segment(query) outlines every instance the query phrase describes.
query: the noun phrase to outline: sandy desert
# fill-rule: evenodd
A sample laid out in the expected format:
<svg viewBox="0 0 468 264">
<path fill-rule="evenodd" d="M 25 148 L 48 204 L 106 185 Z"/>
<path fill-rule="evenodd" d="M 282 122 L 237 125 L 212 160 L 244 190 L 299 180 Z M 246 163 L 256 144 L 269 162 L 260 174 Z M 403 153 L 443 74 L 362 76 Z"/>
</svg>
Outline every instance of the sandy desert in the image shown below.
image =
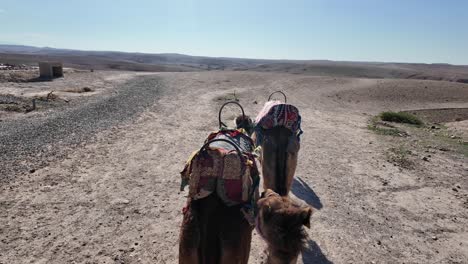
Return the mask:
<svg viewBox="0 0 468 264">
<path fill-rule="evenodd" d="M 244 106 L 247 114 L 254 117 L 262 107 L 271 92 L 281 90 L 287 94 L 288 102 L 298 107 L 301 113 L 303 133 L 297 171 L 292 192 L 293 196 L 314 208 L 307 247 L 300 257 L 299 263 L 468 263 L 468 84 L 456 81 L 468 74 L 464 67 L 446 70 L 430 67 L 416 78 L 405 76 L 368 76 L 329 67 L 317 74 L 317 66 L 294 66 L 297 71 L 285 70 L 283 66 L 273 65 L 253 68 L 181 72 L 146 72 L 99 70 L 91 72 L 80 67 L 65 69 L 65 77 L 49 81 L 25 82 L 4 77 L 0 83 L 0 263 L 177 263 L 179 230 L 186 193 L 179 191 L 181 170 L 190 153 L 199 148 L 210 131 L 216 130 L 218 109 L 226 101 L 236 99 Z M 382 111 L 408 111 L 425 121 L 421 127 L 375 120 Z M 254 231 L 249 263 L 265 263 L 265 245 Z M 230 108 L 225 115 L 226 120 L 232 120 L 238 109 Z M 35 111 L 27 111 L 33 98 L 38 102 Z M 359 73 L 371 68 L 378 72 L 382 69 L 367 65 Z"/>
</svg>

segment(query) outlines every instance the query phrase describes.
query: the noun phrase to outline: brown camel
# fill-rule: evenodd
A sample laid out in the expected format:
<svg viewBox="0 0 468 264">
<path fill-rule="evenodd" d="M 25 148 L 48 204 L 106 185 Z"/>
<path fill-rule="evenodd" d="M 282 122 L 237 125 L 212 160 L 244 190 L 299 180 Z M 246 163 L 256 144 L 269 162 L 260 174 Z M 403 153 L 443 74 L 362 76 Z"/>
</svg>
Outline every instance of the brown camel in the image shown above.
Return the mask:
<svg viewBox="0 0 468 264">
<path fill-rule="evenodd" d="M 183 182 L 197 185 L 195 189 L 190 186 L 194 193 L 190 194 L 184 213 L 183 222 L 181 228 L 179 250 L 179 263 L 225 263 L 248 264 L 252 232 L 253 228 L 252 224 L 253 202 L 257 201 L 259 194 L 250 197 L 250 202 L 227 206 L 225 197 L 226 183 L 219 185 L 216 181 L 211 182 L 212 173 L 217 166 L 216 162 L 199 159 L 200 164 L 193 166 L 189 162 L 182 174 Z M 265 235 L 270 251 L 271 261 L 282 260 L 282 258 L 272 258 L 281 252 L 287 242 L 274 237 L 271 232 L 282 227 L 281 218 L 294 220 L 294 218 L 309 217 L 300 222 L 295 221 L 290 223 L 299 223 L 301 229 L 303 221 L 309 221 L 310 216 L 299 210 L 290 210 L 290 214 L 285 214 L 279 209 L 290 208 L 291 203 L 285 198 L 284 202 L 289 203 L 281 206 L 279 201 L 271 205 L 267 202 L 259 204 L 257 210 L 264 213 L 257 218 Z M 252 130 L 252 120 L 239 115 L 235 121 L 237 128 L 250 134 Z M 194 181 L 189 178 L 193 168 L 198 169 L 205 166 L 209 167 L 201 170 L 208 173 L 195 173 L 200 176 Z M 253 159 L 249 166 L 253 166 L 250 175 L 259 175 Z M 298 233 L 298 240 L 291 236 L 283 236 L 294 241 L 303 241 L 303 233 Z M 298 252 L 291 252 L 289 253 L 297 258 Z M 234 136 L 228 130 L 220 133 L 227 133 Z M 199 184 L 205 184 L 205 187 L 199 188 Z M 220 179 L 217 174 L 213 177 Z M 270 246 L 277 244 L 277 247 Z M 197 155 L 194 155 L 196 161 Z M 219 196 L 220 192 L 223 198 Z"/>
<path fill-rule="evenodd" d="M 202 264 L 216 263 L 229 264 L 247 264 L 249 256 L 253 228 L 242 214 L 242 206 L 226 206 L 216 194 L 212 194 L 203 199 L 191 201 L 184 211 L 184 219 L 181 228 L 179 250 L 179 263 Z M 268 255 L 267 264 L 295 264 L 299 254 L 304 247 L 307 236 L 302 226 L 310 227 L 310 218 L 313 210 L 309 207 L 303 208 L 293 202 L 290 198 L 281 196 L 271 190 L 267 190 L 257 202 L 258 212 L 256 223 L 258 232 L 267 244 L 267 251 Z"/>
<path fill-rule="evenodd" d="M 207 197 L 199 200 L 190 201 L 188 208 L 185 209 L 183 222 L 181 228 L 179 250 L 179 263 L 196 264 L 208 264 L 212 263 L 233 264 L 247 264 L 249 256 L 252 233 L 253 228 L 245 218 L 241 210 L 243 205 L 230 206 L 226 206 L 220 198 L 214 193 Z"/>
<path fill-rule="evenodd" d="M 287 196 L 281 196 L 271 190 L 266 190 L 257 202 L 258 208 L 258 212 L 256 224 L 258 232 L 266 242 L 268 255 L 266 264 L 295 264 L 300 253 L 305 246 L 307 235 L 303 227 L 310 228 L 310 219 L 312 212 L 311 207 L 302 207 L 297 204 Z"/>
<path fill-rule="evenodd" d="M 291 105 L 281 104 L 277 102 L 268 101 L 256 119 L 257 124 L 254 132 L 252 138 L 260 150 L 259 159 L 262 168 L 263 188 L 273 190 L 282 196 L 287 196 L 291 188 L 297 164 L 298 154 L 300 148 L 299 137 L 302 132 L 300 128 L 300 116 L 297 108 Z"/>
<path fill-rule="evenodd" d="M 261 145 L 260 157 L 259 159 L 261 166 L 263 181 L 263 189 L 271 189 L 283 196 L 287 196 L 291 189 L 294 175 L 296 170 L 298 155 L 300 144 L 291 131 L 284 127 L 281 126 L 263 131 L 263 139 Z M 255 142 L 256 137 L 255 132 L 252 137 Z"/>
<path fill-rule="evenodd" d="M 253 207 L 258 198 L 258 189 L 259 175 L 252 152 L 253 148 L 253 142 L 248 135 L 244 134 L 252 128 L 251 119 L 246 116 L 240 116 L 235 119 L 237 130 L 224 129 L 210 135 L 202 148 L 188 162 L 182 173 L 182 182 L 190 186 L 189 196 L 184 214 L 180 235 L 179 254 L 179 263 L 206 263 L 247 264 L 248 262 L 254 220 Z"/>
<path fill-rule="evenodd" d="M 239 129 L 241 128 L 245 130 L 247 135 L 251 136 L 251 135 L 253 132 L 253 123 L 252 119 L 248 116 L 238 115 L 234 120 L 235 125 L 237 129 Z"/>
</svg>

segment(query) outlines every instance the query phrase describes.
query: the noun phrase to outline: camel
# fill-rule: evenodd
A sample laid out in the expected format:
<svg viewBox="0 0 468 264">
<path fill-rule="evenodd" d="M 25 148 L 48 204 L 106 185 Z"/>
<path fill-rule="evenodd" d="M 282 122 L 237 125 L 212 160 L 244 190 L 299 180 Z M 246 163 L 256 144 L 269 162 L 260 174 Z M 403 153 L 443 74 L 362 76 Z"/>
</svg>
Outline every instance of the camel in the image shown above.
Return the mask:
<svg viewBox="0 0 468 264">
<path fill-rule="evenodd" d="M 251 136 L 253 132 L 254 126 L 252 119 L 248 116 L 239 115 L 234 119 L 234 123 L 237 129 L 244 129 L 247 135 Z"/>
<path fill-rule="evenodd" d="M 281 196 L 269 189 L 264 192 L 257 203 L 258 209 L 256 224 L 257 231 L 267 244 L 267 249 L 268 255 L 266 264 L 295 264 L 299 254 L 305 246 L 307 235 L 303 227 L 310 228 L 310 221 L 312 210 L 310 207 L 302 207 L 297 204 L 290 198 L 286 196 Z"/>
<path fill-rule="evenodd" d="M 293 204 L 289 198 L 273 199 L 281 196 L 269 190 L 264 198 L 258 200 L 258 186 L 259 176 L 254 157 L 251 153 L 253 149 L 253 142 L 249 135 L 253 127 L 251 119 L 242 114 L 235 119 L 236 130 L 228 130 L 221 120 L 221 108 L 219 116 L 220 132 L 210 134 L 201 150 L 192 155 L 182 173 L 182 191 L 185 184 L 190 186 L 189 196 L 185 209 L 180 233 L 179 256 L 179 263 L 200 263 L 247 264 L 249 256 L 253 227 L 255 225 L 264 232 L 259 232 L 268 244 L 269 254 L 269 263 L 295 263 L 302 247 L 305 236 L 302 226 L 309 226 L 311 210 L 303 210 Z M 226 159 L 230 154 L 237 154 L 242 164 L 247 166 L 239 178 L 234 172 L 242 169 L 233 170 L 233 159 Z M 239 181 L 243 183 L 240 188 L 228 189 L 236 186 L 234 182 Z M 264 150 L 269 162 L 275 162 Z M 281 138 L 285 134 L 282 130 L 277 138 Z M 268 131 L 264 136 L 274 136 Z M 280 232 L 278 237 L 274 237 L 274 232 Z M 226 170 L 231 173 L 226 177 Z M 244 148 L 242 153 L 239 148 Z M 212 143 L 216 143 L 213 149 Z M 218 160 L 224 160 L 221 164 Z M 227 166 L 226 160 L 230 162 Z M 296 245 L 291 247 L 285 245 Z"/>
<path fill-rule="evenodd" d="M 209 264 L 213 263 L 234 264 L 248 264 L 252 232 L 253 228 L 245 218 L 241 211 L 242 205 L 227 207 L 217 195 L 213 193 L 207 197 L 199 200 L 191 201 L 188 206 L 184 211 L 184 216 L 180 234 L 179 251 L 179 264 Z"/>
<path fill-rule="evenodd" d="M 199 200 L 192 201 L 184 211 L 184 219 L 181 228 L 179 251 L 179 263 L 202 264 L 216 263 L 229 264 L 247 264 L 248 262 L 253 228 L 241 213 L 242 206 L 227 207 L 216 194 L 212 194 L 207 197 Z M 289 197 L 282 196 L 268 189 L 257 202 L 257 212 L 256 223 L 257 231 L 267 244 L 267 264 L 295 264 L 299 254 L 305 245 L 307 235 L 304 230 L 304 226 L 310 228 L 310 218 L 313 210 L 309 207 L 303 208 L 293 202 Z"/>
<path fill-rule="evenodd" d="M 193 155 L 182 172 L 182 182 L 190 185 L 189 196 L 185 209 L 180 233 L 179 252 L 179 263 L 204 263 L 248 264 L 251 240 L 254 223 L 254 211 L 255 203 L 258 199 L 258 188 L 259 176 L 254 157 L 251 153 L 254 145 L 248 133 L 252 130 L 252 120 L 243 114 L 235 118 L 236 130 L 228 129 L 226 125 L 221 122 L 221 108 L 219 117 L 220 123 L 220 131 L 212 134 L 208 137 L 200 151 Z M 240 177 L 238 171 L 242 171 Z"/>
<path fill-rule="evenodd" d="M 286 196 L 291 189 L 294 175 L 296 170 L 298 155 L 300 147 L 299 137 L 302 132 L 300 128 L 300 116 L 298 110 L 294 106 L 280 103 L 279 101 L 270 101 L 265 104 L 256 119 L 256 126 L 252 138 L 259 150 L 259 160 L 262 168 L 263 188 L 273 190 L 282 196 Z"/>
</svg>

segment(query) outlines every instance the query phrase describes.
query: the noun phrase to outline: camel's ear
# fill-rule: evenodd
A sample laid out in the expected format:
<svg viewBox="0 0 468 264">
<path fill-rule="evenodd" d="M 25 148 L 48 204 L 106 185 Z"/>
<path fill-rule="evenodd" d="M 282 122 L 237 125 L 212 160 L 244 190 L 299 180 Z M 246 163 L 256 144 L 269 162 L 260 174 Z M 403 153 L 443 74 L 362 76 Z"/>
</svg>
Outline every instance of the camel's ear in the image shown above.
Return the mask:
<svg viewBox="0 0 468 264">
<path fill-rule="evenodd" d="M 310 220 L 312 212 L 312 210 L 311 208 L 307 208 L 306 210 L 305 208 L 301 214 L 302 220 L 303 225 L 307 227 L 308 228 L 310 228 Z"/>
</svg>

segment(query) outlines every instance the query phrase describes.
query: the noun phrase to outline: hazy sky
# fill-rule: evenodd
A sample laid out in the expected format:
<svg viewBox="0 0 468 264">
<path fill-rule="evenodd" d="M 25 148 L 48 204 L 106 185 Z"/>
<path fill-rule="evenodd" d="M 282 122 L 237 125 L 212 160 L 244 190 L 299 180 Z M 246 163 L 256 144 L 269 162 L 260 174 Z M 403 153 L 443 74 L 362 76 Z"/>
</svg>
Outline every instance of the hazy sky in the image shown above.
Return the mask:
<svg viewBox="0 0 468 264">
<path fill-rule="evenodd" d="M 0 43 L 94 50 L 111 50 L 159 53 L 181 53 L 195 55 L 261 58 L 354 60 L 363 61 L 387 61 L 468 64 L 468 0 L 282 0 L 169 0 L 165 1 L 147 0 L 0 0 Z"/>
</svg>

